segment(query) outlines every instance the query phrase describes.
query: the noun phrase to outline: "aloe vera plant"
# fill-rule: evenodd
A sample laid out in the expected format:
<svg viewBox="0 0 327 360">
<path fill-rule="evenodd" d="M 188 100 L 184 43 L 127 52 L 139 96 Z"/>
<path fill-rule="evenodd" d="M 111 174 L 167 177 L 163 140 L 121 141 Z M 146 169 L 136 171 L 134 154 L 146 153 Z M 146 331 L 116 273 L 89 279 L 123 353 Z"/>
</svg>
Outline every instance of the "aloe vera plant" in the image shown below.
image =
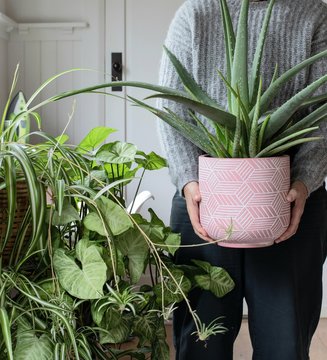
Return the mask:
<svg viewBox="0 0 327 360">
<path fill-rule="evenodd" d="M 190 109 L 190 115 L 194 120 L 193 124 L 167 108 L 161 109 L 148 105 L 145 101 L 129 97 L 130 101 L 152 113 L 170 125 L 206 153 L 215 157 L 263 157 L 283 154 L 288 149 L 299 144 L 320 139 L 319 137 L 307 137 L 327 115 L 327 94 L 316 96 L 312 96 L 318 88 L 327 82 L 327 74 L 318 79 L 296 94 L 277 109 L 269 109 L 270 103 L 285 84 L 302 70 L 319 60 L 327 56 L 327 49 L 310 57 L 278 76 L 277 71 L 277 63 L 275 73 L 268 88 L 263 91 L 261 81 L 260 71 L 267 32 L 275 0 L 270 1 L 267 9 L 258 41 L 253 61 L 252 69 L 248 69 L 248 31 L 247 27 L 249 0 L 242 1 L 237 31 L 235 33 L 226 0 L 220 0 L 222 19 L 225 37 L 227 73 L 223 75 L 217 68 L 220 76 L 226 85 L 228 97 L 228 112 L 205 93 L 172 52 L 168 49 L 164 48 L 177 73 L 184 87 L 183 91 L 171 88 L 140 82 L 117 82 L 102 84 L 78 90 L 67 92 L 51 98 L 50 101 L 56 101 L 62 98 L 86 92 L 95 92 L 100 89 L 119 85 L 137 87 L 155 91 L 147 98 L 159 98 L 174 101 Z M 316 109 L 293 124 L 294 115 L 299 111 L 314 105 Z M 214 130 L 213 134 L 202 124 L 200 116 L 205 117 L 211 124 Z"/>
<path fill-rule="evenodd" d="M 220 0 L 220 4 L 225 38 L 227 72 L 224 76 L 217 68 L 219 74 L 226 86 L 228 99 L 228 111 L 208 97 L 183 66 L 174 54 L 165 48 L 167 54 L 180 78 L 186 91 L 173 93 L 164 88 L 148 98 L 161 98 L 177 102 L 189 108 L 191 117 L 195 120 L 195 126 L 168 109 L 160 110 L 150 106 L 136 99 L 131 100 L 150 111 L 169 124 L 209 155 L 216 157 L 257 157 L 279 155 L 291 147 L 310 141 L 319 140 L 319 137 L 307 137 L 306 135 L 316 129 L 319 122 L 327 116 L 327 95 L 313 97 L 314 92 L 322 85 L 327 82 L 327 74 L 318 79 L 288 100 L 277 109 L 268 110 L 271 101 L 285 83 L 303 69 L 327 55 L 327 50 L 313 56 L 300 63 L 280 76 L 275 75 L 267 89 L 263 91 L 260 73 L 263 51 L 268 28 L 275 0 L 271 0 L 267 9 L 258 41 L 253 61 L 252 69 L 248 69 L 248 31 L 247 27 L 249 0 L 242 0 L 237 32 L 234 31 L 226 0 Z M 310 105 L 318 105 L 315 111 L 293 124 L 293 116 L 299 110 Z M 216 132 L 213 134 L 203 125 L 198 114 L 207 118 Z"/>
</svg>

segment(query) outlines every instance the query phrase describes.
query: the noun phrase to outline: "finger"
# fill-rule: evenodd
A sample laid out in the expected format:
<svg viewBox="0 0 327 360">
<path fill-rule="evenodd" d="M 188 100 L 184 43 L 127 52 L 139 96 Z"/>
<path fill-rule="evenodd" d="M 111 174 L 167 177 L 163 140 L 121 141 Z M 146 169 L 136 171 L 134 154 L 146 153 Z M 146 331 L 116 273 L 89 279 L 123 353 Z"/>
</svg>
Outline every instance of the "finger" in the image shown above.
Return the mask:
<svg viewBox="0 0 327 360">
<path fill-rule="evenodd" d="M 298 195 L 298 193 L 296 189 L 292 188 L 289 192 L 286 199 L 288 200 L 286 201 L 293 202 L 297 199 Z"/>
<path fill-rule="evenodd" d="M 207 233 L 202 226 L 200 222 L 199 215 L 199 203 L 193 199 L 191 199 L 191 205 L 188 201 L 187 207 L 191 223 L 193 227 L 195 232 L 202 237 L 208 237 L 208 235 Z"/>
<path fill-rule="evenodd" d="M 304 205 L 305 202 L 299 199 L 295 201 L 295 204 L 293 208 L 292 208 L 290 225 L 289 225 L 288 229 L 284 232 L 276 242 L 277 243 L 284 241 L 288 239 L 295 234 L 297 230 L 303 213 Z"/>
<path fill-rule="evenodd" d="M 199 192 L 196 192 L 192 195 L 188 195 L 186 198 L 187 209 L 192 226 L 196 235 L 200 237 L 202 239 L 209 242 L 213 242 L 214 240 L 210 238 L 205 230 L 202 226 L 200 222 L 199 213 L 199 202 L 201 201 L 201 197 Z"/>
</svg>

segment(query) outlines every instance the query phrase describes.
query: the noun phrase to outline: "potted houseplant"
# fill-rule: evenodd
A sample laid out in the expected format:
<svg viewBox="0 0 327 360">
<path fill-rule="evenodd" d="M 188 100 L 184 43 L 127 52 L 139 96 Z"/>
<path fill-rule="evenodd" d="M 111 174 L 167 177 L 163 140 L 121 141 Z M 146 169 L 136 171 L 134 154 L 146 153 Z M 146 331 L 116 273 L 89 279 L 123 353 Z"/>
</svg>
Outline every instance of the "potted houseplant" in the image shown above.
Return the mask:
<svg viewBox="0 0 327 360">
<path fill-rule="evenodd" d="M 249 1 L 242 1 L 237 32 L 235 36 L 226 0 L 221 0 L 220 4 L 225 33 L 227 75 L 218 72 L 227 89 L 228 111 L 208 97 L 175 56 L 166 48 L 166 52 L 186 90 L 186 95 L 168 93 L 164 88 L 160 94 L 152 96 L 179 102 L 190 109 L 190 115 L 194 121 L 192 125 L 168 109 L 156 110 L 148 106 L 147 108 L 179 131 L 208 155 L 199 157 L 199 185 L 201 194 L 200 213 L 201 224 L 212 239 L 222 240 L 219 245 L 234 247 L 254 247 L 271 245 L 288 227 L 290 215 L 290 204 L 285 200 L 290 186 L 289 157 L 285 155 L 286 150 L 305 142 L 319 140 L 314 137 L 306 137 L 326 115 L 326 105 L 322 102 L 314 112 L 294 123 L 293 114 L 305 105 L 316 89 L 327 81 L 327 74 L 314 82 L 276 109 L 268 110 L 269 103 L 278 92 L 282 85 L 306 66 L 326 55 L 326 51 L 316 55 L 292 68 L 280 76 L 275 75 L 267 89 L 263 93 L 260 75 L 260 68 L 266 36 L 274 1 L 270 1 L 259 37 L 253 61 L 252 73 L 248 75 L 248 40 L 247 25 Z M 203 115 L 210 124 L 213 131 L 207 130 L 198 114 Z M 324 100 L 320 97 L 309 101 Z M 146 106 L 135 99 L 142 106 Z"/>
<path fill-rule="evenodd" d="M 269 109 L 270 102 L 282 89 L 283 85 L 302 70 L 327 55 L 326 50 L 307 59 L 278 76 L 276 71 L 269 86 L 263 92 L 261 82 L 260 71 L 265 41 L 274 4 L 274 0 L 269 3 L 255 53 L 251 75 L 248 70 L 248 40 L 247 25 L 249 0 L 242 0 L 238 28 L 235 34 L 226 0 L 220 0 L 225 35 L 227 74 L 218 73 L 226 86 L 228 95 L 228 111 L 207 95 L 169 49 L 165 49 L 183 84 L 185 91 L 141 83 L 123 82 L 119 85 L 137 86 L 158 92 L 148 98 L 160 98 L 177 102 L 187 107 L 194 122 L 190 123 L 168 109 L 158 109 L 134 98 L 129 98 L 132 102 L 148 110 L 173 127 L 208 155 L 200 158 L 199 180 L 201 193 L 200 216 L 202 224 L 212 238 L 219 240 L 220 246 L 253 247 L 271 245 L 288 227 L 290 215 L 290 204 L 285 200 L 290 184 L 289 161 L 286 151 L 294 146 L 310 141 L 320 141 L 318 137 L 306 137 L 309 133 L 316 129 L 319 121 L 323 120 L 327 113 L 326 96 L 312 97 L 313 93 L 322 85 L 327 82 L 327 74 L 312 83 L 276 109 Z M 294 113 L 298 119 L 299 111 L 313 105 L 317 106 L 316 110 L 294 122 Z M 214 131 L 209 131 L 202 123 L 201 117 L 205 117 Z M 265 180 L 258 177 L 264 174 L 269 177 Z M 114 86 L 111 84 L 103 84 L 98 87 Z M 249 184 L 242 185 L 244 180 L 250 180 Z M 97 87 L 91 87 L 87 91 L 95 91 Z M 214 168 L 219 169 L 219 174 L 214 174 Z M 227 184 L 233 187 L 228 190 Z M 219 180 L 224 181 L 219 186 Z"/>
<path fill-rule="evenodd" d="M 281 90 L 283 85 L 302 70 L 327 55 L 327 49 L 305 60 L 278 76 L 277 63 L 275 74 L 266 90 L 262 91 L 260 72 L 264 46 L 274 1 L 270 1 L 262 27 L 253 61 L 252 74 L 248 75 L 247 54 L 248 40 L 247 25 L 249 0 L 242 1 L 237 32 L 234 31 L 226 0 L 220 0 L 225 35 L 227 74 L 218 73 L 226 86 L 228 95 L 228 110 L 226 110 L 207 95 L 169 49 L 165 50 L 184 86 L 185 91 L 139 82 L 119 82 L 119 85 L 139 87 L 157 92 L 147 98 L 160 98 L 177 102 L 189 109 L 194 122 L 189 122 L 167 108 L 161 110 L 129 96 L 129 100 L 151 112 L 170 125 L 207 154 L 199 160 L 199 180 L 201 195 L 200 213 L 201 223 L 211 237 L 218 240 L 220 245 L 234 247 L 258 247 L 271 245 L 288 227 L 290 216 L 290 204 L 285 200 L 290 184 L 290 174 L 289 157 L 284 153 L 290 148 L 309 141 L 320 141 L 319 137 L 307 137 L 327 115 L 326 95 L 313 96 L 314 92 L 327 81 L 327 74 L 316 80 L 276 109 L 269 109 L 270 102 Z M 85 92 L 92 92 L 101 88 L 117 86 L 117 81 L 65 93 L 50 100 L 55 101 L 63 97 Z M 313 105 L 317 108 L 308 115 L 294 123 L 293 115 Z M 201 116 L 206 118 L 214 132 L 209 131 L 202 123 Z M 227 191 L 226 186 L 232 179 L 236 187 Z M 252 181 L 265 173 L 268 177 L 257 182 Z M 251 180 L 250 185 L 243 185 L 243 181 Z M 219 168 L 219 174 L 214 175 L 214 168 Z M 224 181 L 219 185 L 219 179 Z M 237 197 L 232 196 L 237 191 Z"/>
<path fill-rule="evenodd" d="M 168 317 L 174 309 L 175 303 L 187 298 L 188 291 L 193 287 L 198 286 L 211 291 L 217 296 L 222 296 L 233 289 L 233 281 L 224 270 L 204 262 L 194 262 L 194 266 L 183 268 L 173 264 L 170 257 L 179 247 L 179 235 L 173 233 L 150 209 L 150 220 L 145 219 L 139 214 L 129 214 L 124 203 L 124 186 L 134 179 L 136 173 L 141 171 L 140 182 L 146 171 L 156 170 L 166 166 L 166 160 L 152 152 L 147 155 L 132 144 L 117 141 L 102 144 L 114 130 L 106 127 L 95 128 L 76 146 L 66 144 L 68 137 L 63 134 L 57 138 L 38 130 L 18 135 L 16 130 L 29 114 L 33 116 L 41 129 L 41 118 L 35 111 L 39 105 L 28 108 L 44 83 L 1 130 L 0 158 L 1 186 L 6 190 L 8 212 L 6 229 L 0 229 L 0 240 L 1 250 L 5 249 L 16 216 L 15 207 L 17 200 L 16 184 L 21 181 L 26 183 L 29 203 L 19 230 L 15 236 L 9 259 L 5 259 L 4 251 L 0 252 L 0 335 L 1 339 L 0 348 L 1 358 L 16 359 L 27 359 L 38 356 L 45 359 L 59 358 L 66 359 L 117 359 L 127 357 L 145 360 L 151 352 L 152 359 L 169 360 L 169 350 L 166 338 L 164 319 Z M 217 322 L 204 326 L 193 311 L 198 337 L 204 341 L 211 335 L 226 331 L 223 326 Z M 146 267 L 150 269 L 151 279 L 150 284 L 140 284 L 140 278 Z M 41 138 L 42 142 L 35 144 L 26 141 L 31 137 Z M 133 336 L 134 342 L 121 346 Z M 26 233 L 30 224 L 32 229 L 30 236 Z"/>
</svg>

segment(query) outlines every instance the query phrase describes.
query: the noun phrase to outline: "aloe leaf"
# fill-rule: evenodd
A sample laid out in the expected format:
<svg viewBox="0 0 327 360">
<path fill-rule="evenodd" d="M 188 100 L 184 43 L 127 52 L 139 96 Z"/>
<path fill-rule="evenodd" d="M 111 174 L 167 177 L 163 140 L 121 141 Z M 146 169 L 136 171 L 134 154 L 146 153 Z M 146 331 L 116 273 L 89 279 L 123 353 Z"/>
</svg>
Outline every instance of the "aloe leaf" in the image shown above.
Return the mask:
<svg viewBox="0 0 327 360">
<path fill-rule="evenodd" d="M 260 114 L 260 102 L 262 86 L 262 81 L 260 77 L 259 84 L 259 85 L 257 93 L 257 98 L 255 108 L 254 116 L 252 121 L 251 128 L 249 146 L 249 153 L 250 157 L 255 157 L 256 154 L 258 149 L 257 145 L 258 123 L 259 118 Z"/>
<path fill-rule="evenodd" d="M 219 157 L 230 157 L 229 153 L 228 152 L 223 145 L 224 143 L 219 140 L 219 137 L 214 136 L 204 125 L 195 115 L 191 113 L 192 118 L 196 121 L 197 124 L 207 136 L 212 145 L 216 152 L 216 156 Z"/>
<path fill-rule="evenodd" d="M 241 7 L 238 25 L 236 38 L 234 60 L 233 58 L 232 75 L 232 79 L 231 84 L 234 89 L 238 88 L 240 93 L 240 97 L 246 108 L 249 109 L 249 99 L 248 76 L 248 16 L 249 0 L 242 0 Z M 238 104 L 232 101 L 233 111 L 235 113 Z"/>
<path fill-rule="evenodd" d="M 271 114 L 268 114 L 265 119 L 261 125 L 259 133 L 257 149 L 257 151 L 260 151 L 262 147 L 263 139 L 263 138 L 265 131 L 267 125 L 270 119 Z"/>
<path fill-rule="evenodd" d="M 55 75 L 49 78 L 49 79 L 42 83 L 42 85 L 34 92 L 30 98 L 26 103 L 26 108 L 30 107 L 29 106 L 41 91 L 52 82 L 61 77 L 67 74 L 78 71 L 94 71 L 94 70 L 78 68 L 73 68 L 75 69 L 70 69 Z"/>
<path fill-rule="evenodd" d="M 298 139 L 280 146 L 272 150 L 265 154 L 265 156 L 269 156 L 267 157 L 273 156 L 280 153 L 283 153 L 290 148 L 301 144 L 309 142 L 322 140 L 322 138 L 320 137 L 308 137 L 306 138 Z"/>
<path fill-rule="evenodd" d="M 260 71 L 264 47 L 272 11 L 275 1 L 276 0 L 270 0 L 259 36 L 257 45 L 254 57 L 252 68 L 252 75 L 250 79 L 249 87 L 251 103 L 252 105 L 256 100 L 259 87 L 260 77 Z"/>
<path fill-rule="evenodd" d="M 238 107 L 236 108 L 237 110 L 240 109 L 243 116 L 245 120 L 246 128 L 246 129 L 248 133 L 248 128 L 251 122 L 248 112 L 244 103 L 240 95 L 239 89 L 235 90 L 232 86 L 219 70 L 218 69 L 218 73 L 226 85 L 227 88 L 231 94 L 235 97 Z"/>
<path fill-rule="evenodd" d="M 184 119 L 180 118 L 179 116 L 168 109 L 165 109 L 167 112 L 160 110 L 150 106 L 145 103 L 134 98 L 130 97 L 135 104 L 149 111 L 164 121 L 171 126 L 176 130 L 183 136 L 190 141 L 195 145 L 204 151 L 204 152 L 213 156 L 215 152 L 206 136 L 201 132 L 197 126 L 188 122 Z"/>
<path fill-rule="evenodd" d="M 284 137 L 279 140 L 277 140 L 272 143 L 268 146 L 262 150 L 260 152 L 257 156 L 260 157 L 268 153 L 270 153 L 270 151 L 282 145 L 286 142 L 288 142 L 292 139 L 300 137 L 302 137 L 306 134 L 313 131 L 314 130 L 318 129 L 318 127 L 312 127 L 310 128 L 301 130 Z"/>
<path fill-rule="evenodd" d="M 173 95 L 160 94 L 156 94 L 148 97 L 147 99 L 152 98 L 161 98 L 174 101 L 180 103 L 214 121 L 221 125 L 233 130 L 235 127 L 235 116 L 229 113 L 212 106 L 204 104 L 186 97 L 177 96 Z"/>
<path fill-rule="evenodd" d="M 278 74 L 278 64 L 275 64 L 275 67 L 273 75 L 269 86 L 270 86 L 276 81 Z"/>
<path fill-rule="evenodd" d="M 220 0 L 220 6 L 223 22 L 225 41 L 226 62 L 227 70 L 227 78 L 229 82 L 231 82 L 232 74 L 231 76 L 233 60 L 235 48 L 235 35 L 230 14 L 226 0 Z M 231 96 L 230 92 L 228 92 L 228 107 L 230 111 L 232 111 Z"/>
<path fill-rule="evenodd" d="M 239 157 L 240 144 L 241 140 L 242 129 L 242 125 L 241 123 L 242 121 L 240 117 L 240 107 L 239 109 L 239 113 L 237 119 L 236 128 L 233 141 L 233 150 L 232 157 L 234 158 Z"/>
<path fill-rule="evenodd" d="M 163 112 L 155 113 L 154 114 L 169 124 L 183 135 L 187 139 L 204 151 L 206 153 L 212 156 L 215 156 L 215 149 L 212 147 L 210 142 L 205 133 L 196 125 L 187 122 L 169 109 L 165 108 L 168 113 Z"/>
<path fill-rule="evenodd" d="M 186 91 L 194 98 L 199 101 L 205 104 L 217 107 L 217 105 L 215 101 L 209 97 L 207 93 L 203 91 L 193 78 L 173 53 L 164 45 L 164 49 L 169 59 L 173 65 L 184 86 Z"/>
<path fill-rule="evenodd" d="M 185 137 L 192 142 L 206 153 L 212 156 L 215 156 L 215 149 L 211 145 L 211 143 L 202 128 L 194 124 L 186 122 L 183 118 L 180 118 L 177 114 L 173 113 L 170 109 L 166 108 L 165 109 L 172 118 L 171 126 L 177 130 Z M 167 119 L 163 121 L 170 120 L 171 119 Z M 159 117 L 163 115 L 157 115 Z"/>
<path fill-rule="evenodd" d="M 320 107 L 314 111 L 312 112 L 301 120 L 296 122 L 296 123 L 288 128 L 274 139 L 274 140 L 278 140 L 293 133 L 312 126 L 327 117 L 327 102 L 326 104 Z"/>
<path fill-rule="evenodd" d="M 271 114 L 271 118 L 267 125 L 264 136 L 264 141 L 267 141 L 269 139 L 280 129 L 288 122 L 291 117 L 307 98 L 311 96 L 320 86 L 327 82 L 327 75 L 325 75 L 308 86 L 295 95 Z"/>
<path fill-rule="evenodd" d="M 119 86 L 128 87 L 132 87 L 144 89 L 159 92 L 165 94 L 184 96 L 187 96 L 187 93 L 180 91 L 171 88 L 158 85 L 154 85 L 149 83 L 133 81 L 117 81 L 113 82 L 105 83 L 83 88 L 69 91 L 58 94 L 46 99 L 28 110 L 29 113 L 34 111 L 39 108 L 52 102 L 58 101 L 62 99 L 70 97 L 81 94 L 96 92 L 97 90 Z"/>
<path fill-rule="evenodd" d="M 280 88 L 288 81 L 303 69 L 309 66 L 318 60 L 322 58 L 327 56 L 327 50 L 325 50 L 307 59 L 288 70 L 284 73 L 271 84 L 263 94 L 261 98 L 261 102 L 260 107 L 263 112 L 267 110 L 269 105 L 274 97 L 276 96 Z"/>
<path fill-rule="evenodd" d="M 327 93 L 324 94 L 315 96 L 313 96 L 309 99 L 304 102 L 303 103 L 301 107 L 307 107 L 315 105 L 320 103 L 324 103 L 327 102 Z"/>
</svg>

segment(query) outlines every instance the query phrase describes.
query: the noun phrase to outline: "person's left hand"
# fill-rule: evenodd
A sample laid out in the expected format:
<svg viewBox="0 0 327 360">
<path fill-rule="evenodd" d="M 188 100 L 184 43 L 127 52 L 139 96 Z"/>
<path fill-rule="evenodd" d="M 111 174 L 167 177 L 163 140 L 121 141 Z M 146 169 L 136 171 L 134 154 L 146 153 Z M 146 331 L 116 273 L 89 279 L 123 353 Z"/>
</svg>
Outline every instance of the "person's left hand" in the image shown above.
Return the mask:
<svg viewBox="0 0 327 360">
<path fill-rule="evenodd" d="M 298 228 L 304 209 L 307 197 L 308 197 L 308 191 L 306 185 L 301 181 L 297 180 L 292 184 L 289 192 L 287 196 L 287 199 L 292 205 L 290 224 L 286 231 L 274 242 L 278 243 L 284 241 L 288 239 L 295 234 Z"/>
</svg>

